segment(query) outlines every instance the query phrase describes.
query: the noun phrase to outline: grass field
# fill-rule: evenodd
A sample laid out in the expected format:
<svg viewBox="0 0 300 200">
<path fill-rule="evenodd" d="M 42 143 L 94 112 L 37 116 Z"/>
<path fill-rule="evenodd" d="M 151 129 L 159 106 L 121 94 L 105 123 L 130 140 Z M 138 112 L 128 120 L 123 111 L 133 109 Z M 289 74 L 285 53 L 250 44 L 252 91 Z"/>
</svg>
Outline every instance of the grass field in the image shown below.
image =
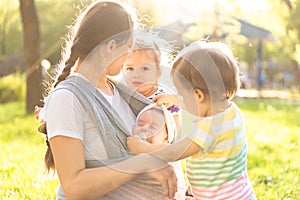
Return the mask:
<svg viewBox="0 0 300 200">
<path fill-rule="evenodd" d="M 300 136 L 300 103 L 296 101 L 281 100 L 237 99 L 236 101 L 241 108 L 245 116 L 249 152 L 248 161 L 248 172 L 257 196 L 260 200 L 270 199 L 274 200 L 281 199 L 287 200 L 300 199 L 300 160 L 299 156 Z M 44 199 L 55 199 L 55 192 L 58 182 L 56 176 L 48 175 L 44 175 L 43 161 L 43 157 L 46 147 L 44 137 L 36 131 L 39 124 L 32 115 L 25 115 L 24 103 L 8 103 L 0 105 L 0 200 L 13 199 L 35 199 L 39 200 Z"/>
</svg>

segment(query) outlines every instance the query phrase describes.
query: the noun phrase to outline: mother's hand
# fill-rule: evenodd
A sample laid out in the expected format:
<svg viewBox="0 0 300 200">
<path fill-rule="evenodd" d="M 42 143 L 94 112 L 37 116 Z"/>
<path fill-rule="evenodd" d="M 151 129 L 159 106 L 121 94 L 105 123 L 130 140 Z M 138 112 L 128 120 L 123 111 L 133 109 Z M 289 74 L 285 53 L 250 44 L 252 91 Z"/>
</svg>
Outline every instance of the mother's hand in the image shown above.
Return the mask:
<svg viewBox="0 0 300 200">
<path fill-rule="evenodd" d="M 177 179 L 176 175 L 172 166 L 169 165 L 165 167 L 155 171 L 147 173 L 150 176 L 158 181 L 161 185 L 165 196 L 169 198 L 170 199 L 172 199 L 177 191 Z"/>
</svg>

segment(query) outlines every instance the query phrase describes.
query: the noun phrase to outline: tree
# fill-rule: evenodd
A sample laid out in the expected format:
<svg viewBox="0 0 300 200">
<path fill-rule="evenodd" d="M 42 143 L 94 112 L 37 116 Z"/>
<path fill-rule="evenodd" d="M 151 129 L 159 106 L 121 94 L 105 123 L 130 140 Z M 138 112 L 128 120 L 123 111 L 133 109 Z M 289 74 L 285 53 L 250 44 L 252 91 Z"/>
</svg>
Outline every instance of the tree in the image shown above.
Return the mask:
<svg viewBox="0 0 300 200">
<path fill-rule="evenodd" d="M 23 30 L 24 42 L 26 77 L 26 113 L 32 113 L 35 105 L 40 104 L 40 100 L 42 97 L 42 89 L 40 84 L 42 79 L 41 69 L 40 62 L 40 53 L 41 49 L 40 44 L 40 38 L 39 23 L 37 14 L 34 2 L 34 0 L 19 0 L 20 4 L 20 11 L 22 19 Z"/>
<path fill-rule="evenodd" d="M 300 38 L 300 24 L 299 20 L 300 14 L 300 0 L 291 1 L 289 0 L 282 0 L 287 7 L 289 11 L 288 15 L 284 17 L 286 26 L 287 34 L 289 37 L 289 41 L 290 45 L 289 46 L 292 52 L 290 53 L 291 59 L 295 62 L 294 67 L 297 81 L 297 85 L 299 92 L 300 90 L 300 48 L 299 44 Z"/>
</svg>

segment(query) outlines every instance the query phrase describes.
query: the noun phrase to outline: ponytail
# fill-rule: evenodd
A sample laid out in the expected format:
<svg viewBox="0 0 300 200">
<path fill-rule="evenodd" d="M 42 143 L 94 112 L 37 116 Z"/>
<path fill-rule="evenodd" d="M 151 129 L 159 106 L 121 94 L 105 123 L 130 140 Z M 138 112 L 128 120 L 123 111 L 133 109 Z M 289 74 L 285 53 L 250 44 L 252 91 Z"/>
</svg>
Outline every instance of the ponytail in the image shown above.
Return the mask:
<svg viewBox="0 0 300 200">
<path fill-rule="evenodd" d="M 45 134 L 46 138 L 47 149 L 45 154 L 44 161 L 45 167 L 48 173 L 52 170 L 55 171 L 55 165 L 53 156 L 49 141 L 48 140 L 47 130 L 46 126 L 46 122 L 42 124 L 38 129 L 39 132 Z M 67 78 L 70 75 L 72 67 L 75 65 L 76 61 L 76 59 L 72 59 L 72 55 L 65 63 L 65 66 L 61 73 L 54 84 L 54 88 L 61 82 Z"/>
<path fill-rule="evenodd" d="M 45 154 L 44 161 L 45 167 L 48 173 L 50 172 L 50 170 L 56 171 L 55 170 L 55 166 L 53 157 L 51 148 L 49 143 L 47 134 L 46 123 L 43 123 L 38 129 L 39 132 L 44 134 L 46 135 L 46 139 L 47 149 Z"/>
<path fill-rule="evenodd" d="M 54 88 L 61 82 L 64 80 L 70 75 L 72 67 L 75 65 L 76 61 L 76 59 L 71 59 L 71 57 L 65 62 L 65 66 L 61 73 L 58 77 L 55 83 L 54 84 Z"/>
</svg>

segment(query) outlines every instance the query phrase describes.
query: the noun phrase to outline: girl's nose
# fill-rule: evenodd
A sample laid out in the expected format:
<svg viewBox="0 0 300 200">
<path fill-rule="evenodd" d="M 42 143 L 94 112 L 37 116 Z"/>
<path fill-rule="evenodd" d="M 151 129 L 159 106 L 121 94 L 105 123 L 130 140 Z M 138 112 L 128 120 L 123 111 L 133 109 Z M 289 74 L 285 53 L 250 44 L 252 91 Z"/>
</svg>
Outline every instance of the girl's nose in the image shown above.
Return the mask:
<svg viewBox="0 0 300 200">
<path fill-rule="evenodd" d="M 134 77 L 140 77 L 141 76 L 141 72 L 138 70 L 134 70 L 136 71 L 132 72 Z"/>
</svg>

